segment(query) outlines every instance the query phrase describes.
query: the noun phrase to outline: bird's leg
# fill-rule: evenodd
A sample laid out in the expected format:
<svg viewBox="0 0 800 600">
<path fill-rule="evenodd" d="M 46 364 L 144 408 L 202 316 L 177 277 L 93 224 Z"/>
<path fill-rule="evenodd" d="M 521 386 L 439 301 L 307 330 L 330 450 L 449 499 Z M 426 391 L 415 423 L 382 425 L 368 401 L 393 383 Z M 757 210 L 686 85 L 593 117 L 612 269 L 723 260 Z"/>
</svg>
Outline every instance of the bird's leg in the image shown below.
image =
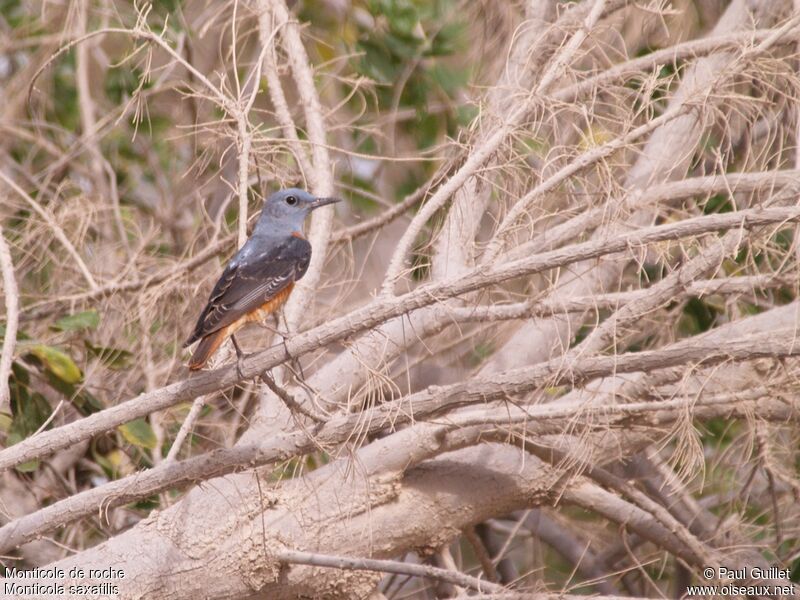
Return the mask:
<svg viewBox="0 0 800 600">
<path fill-rule="evenodd" d="M 285 351 L 290 361 L 294 361 L 295 359 L 291 354 L 286 343 L 286 338 L 288 337 L 288 333 L 285 333 L 278 328 L 280 322 L 280 318 L 276 312 L 272 314 L 275 320 L 275 327 L 269 325 L 265 322 L 261 320 L 260 325 L 275 335 L 280 336 Z M 285 330 L 288 332 L 288 325 L 285 320 L 285 316 L 283 314 Z"/>
<path fill-rule="evenodd" d="M 287 335 L 279 329 L 280 319 L 278 312 L 273 312 L 268 318 L 274 319 L 274 326 L 269 324 L 265 321 L 259 321 L 259 325 L 269 331 L 274 335 L 280 335 L 283 339 Z"/>
<path fill-rule="evenodd" d="M 245 357 L 245 355 L 241 349 L 235 337 L 235 334 L 231 334 L 230 338 L 234 347 L 237 357 L 237 362 L 236 366 L 238 375 L 242 380 L 244 377 L 242 371 L 242 362 Z"/>
<path fill-rule="evenodd" d="M 259 325 L 270 332 L 274 335 L 281 335 L 283 338 L 283 333 L 278 329 L 277 328 L 270 325 L 263 321 L 259 321 Z"/>
</svg>

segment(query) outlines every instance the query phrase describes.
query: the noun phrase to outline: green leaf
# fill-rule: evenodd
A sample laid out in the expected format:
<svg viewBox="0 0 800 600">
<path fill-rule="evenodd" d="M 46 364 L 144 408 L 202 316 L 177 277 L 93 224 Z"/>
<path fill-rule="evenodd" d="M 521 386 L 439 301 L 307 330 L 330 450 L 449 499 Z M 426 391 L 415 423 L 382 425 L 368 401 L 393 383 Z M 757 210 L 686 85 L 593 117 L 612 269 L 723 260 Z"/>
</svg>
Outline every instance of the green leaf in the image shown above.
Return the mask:
<svg viewBox="0 0 800 600">
<path fill-rule="evenodd" d="M 87 390 L 82 390 L 75 399 L 80 401 L 82 406 L 90 413 L 99 411 L 105 408 L 102 402 L 95 396 Z"/>
<path fill-rule="evenodd" d="M 100 319 L 98 312 L 94 309 L 77 313 L 63 317 L 50 326 L 52 330 L 63 331 L 76 331 L 86 329 L 95 329 L 99 325 Z"/>
<path fill-rule="evenodd" d="M 93 457 L 95 462 L 105 471 L 107 475 L 111 476 L 115 473 L 115 469 L 111 461 L 101 454 L 95 453 Z"/>
<path fill-rule="evenodd" d="M 404 61 L 413 59 L 417 56 L 420 45 L 418 41 L 402 36 L 388 33 L 382 41 L 395 58 Z"/>
<path fill-rule="evenodd" d="M 67 398 L 72 399 L 76 392 L 76 387 L 74 384 L 66 382 L 61 379 L 48 370 L 45 370 L 45 377 L 48 384 L 54 389 L 65 396 Z"/>
<path fill-rule="evenodd" d="M 136 446 L 152 450 L 157 446 L 157 439 L 150 425 L 145 420 L 140 418 L 118 427 L 124 438 L 130 443 Z"/>
<path fill-rule="evenodd" d="M 99 359 L 106 367 L 117 370 L 128 368 L 132 362 L 133 354 L 129 351 L 122 349 L 103 347 L 94 345 L 88 341 L 83 342 L 90 356 Z"/>
<path fill-rule="evenodd" d="M 18 329 L 17 334 L 17 340 L 21 341 L 30 339 L 30 337 L 22 331 Z M 6 334 L 6 324 L 0 324 L 0 340 L 4 339 Z"/>
<path fill-rule="evenodd" d="M 62 351 L 56 348 L 42 344 L 36 344 L 30 347 L 29 352 L 41 361 L 51 373 L 61 380 L 66 383 L 73 384 L 80 382 L 83 376 L 81 370 L 69 356 Z"/>
<path fill-rule="evenodd" d="M 33 472 L 37 470 L 40 463 L 39 459 L 32 459 L 32 460 L 21 463 L 15 466 L 16 470 L 23 473 L 28 473 Z"/>
<path fill-rule="evenodd" d="M 436 141 L 439 130 L 439 121 L 437 117 L 423 111 L 418 111 L 417 118 L 415 122 L 415 127 L 418 137 L 417 142 L 418 148 L 422 149 L 432 146 Z"/>
<path fill-rule="evenodd" d="M 444 25 L 432 41 L 429 56 L 445 56 L 452 55 L 464 49 L 466 45 L 466 28 L 464 22 L 460 21 L 455 21 Z"/>
<path fill-rule="evenodd" d="M 51 414 L 51 407 L 43 395 L 37 392 L 29 393 L 25 387 L 13 385 L 12 390 L 12 413 L 14 417 L 10 427 L 9 445 L 27 437 L 39 429 Z"/>
<path fill-rule="evenodd" d="M 117 479 L 127 458 L 124 452 L 118 448 L 113 449 L 106 454 L 100 453 L 94 445 L 92 451 L 93 458 L 103 469 L 107 476 L 111 479 Z"/>
<path fill-rule="evenodd" d="M 453 97 L 456 95 L 458 90 L 466 85 L 469 79 L 469 73 L 467 69 L 459 69 L 437 63 L 432 66 L 429 71 L 431 79 L 442 88 L 448 96 Z"/>
<path fill-rule="evenodd" d="M 12 30 L 23 26 L 26 21 L 25 17 L 27 11 L 21 10 L 22 0 L 2 0 L 0 3 L 0 15 L 3 15 L 3 20 L 9 25 Z"/>
<path fill-rule="evenodd" d="M 380 83 L 387 84 L 392 83 L 399 73 L 400 68 L 398 64 L 393 61 L 389 53 L 385 48 L 374 43 L 370 40 L 362 40 L 357 45 L 357 50 L 365 54 L 358 65 L 359 71 L 363 74 Z"/>
<path fill-rule="evenodd" d="M 51 411 L 50 405 L 44 397 L 38 393 L 29 394 L 26 388 L 15 380 L 12 384 L 12 410 L 14 417 L 7 429 L 4 424 L 3 429 L 8 432 L 6 442 L 8 446 L 14 445 L 27 437 L 40 428 L 49 416 Z M 40 464 L 38 459 L 34 459 L 15 466 L 17 471 L 25 473 L 35 471 Z M 4 421 L 8 415 L 2 415 Z"/>
<path fill-rule="evenodd" d="M 23 366 L 16 362 L 12 362 L 12 376 L 21 384 L 27 386 L 30 382 L 30 378 L 28 370 Z"/>
<path fill-rule="evenodd" d="M 463 127 L 469 126 L 479 113 L 479 109 L 473 105 L 461 105 L 456 108 L 456 116 L 458 124 Z"/>
</svg>

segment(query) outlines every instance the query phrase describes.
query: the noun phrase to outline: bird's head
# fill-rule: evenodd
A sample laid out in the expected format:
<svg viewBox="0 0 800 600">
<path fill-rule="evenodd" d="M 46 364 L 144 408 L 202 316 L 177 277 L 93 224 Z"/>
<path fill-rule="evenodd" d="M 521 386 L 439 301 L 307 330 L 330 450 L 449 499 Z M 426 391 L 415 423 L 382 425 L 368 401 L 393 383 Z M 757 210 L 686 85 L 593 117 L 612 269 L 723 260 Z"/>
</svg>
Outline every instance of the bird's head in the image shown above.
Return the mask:
<svg viewBox="0 0 800 600">
<path fill-rule="evenodd" d="M 340 201 L 340 199 L 331 197 L 317 197 L 304 190 L 297 188 L 290 188 L 275 192 L 266 199 L 261 215 L 257 224 L 255 233 L 262 232 L 292 233 L 296 231 L 302 232 L 304 220 L 314 209 Z"/>
</svg>

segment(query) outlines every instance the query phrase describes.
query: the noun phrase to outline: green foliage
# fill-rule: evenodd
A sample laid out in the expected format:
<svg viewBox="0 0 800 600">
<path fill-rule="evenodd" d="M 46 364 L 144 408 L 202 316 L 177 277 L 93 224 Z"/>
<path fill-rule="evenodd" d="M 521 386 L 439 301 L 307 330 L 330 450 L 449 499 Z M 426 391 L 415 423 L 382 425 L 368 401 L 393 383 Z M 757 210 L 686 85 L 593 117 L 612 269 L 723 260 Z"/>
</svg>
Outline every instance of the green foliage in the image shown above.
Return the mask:
<svg viewBox="0 0 800 600">
<path fill-rule="evenodd" d="M 120 426 L 118 429 L 126 441 L 138 447 L 150 450 L 154 449 L 157 444 L 157 439 L 154 432 L 148 422 L 140 418 Z"/>
<path fill-rule="evenodd" d="M 104 455 L 93 448 L 93 459 L 104 471 L 109 478 L 110 479 L 116 479 L 118 475 L 118 464 L 113 460 L 112 456 L 113 452 L 108 455 Z"/>
<path fill-rule="evenodd" d="M 67 130 L 76 131 L 80 130 L 80 116 L 75 75 L 75 53 L 74 49 L 66 53 L 64 57 L 58 63 L 54 70 L 53 85 L 52 114 L 51 118 L 56 121 Z"/>
<path fill-rule="evenodd" d="M 21 10 L 22 6 L 21 0 L 0 0 L 0 14 L 8 24 L 12 30 L 24 25 L 26 18 L 25 13 Z"/>
<path fill-rule="evenodd" d="M 79 331 L 87 329 L 96 329 L 100 322 L 100 317 L 97 311 L 94 309 L 73 314 L 58 319 L 50 328 L 56 331 Z"/>
<path fill-rule="evenodd" d="M 131 506 L 133 509 L 147 513 L 160 507 L 160 503 L 157 495 L 149 498 L 144 499 L 134 502 Z"/>
<path fill-rule="evenodd" d="M 703 445 L 710 447 L 728 446 L 735 438 L 740 428 L 738 424 L 727 419 L 721 418 L 705 420 L 702 424 L 698 423 L 699 430 L 703 432 L 701 438 Z"/>
<path fill-rule="evenodd" d="M 790 229 L 782 229 L 776 232 L 771 238 L 770 242 L 783 253 L 788 252 L 791 248 L 794 241 L 794 228 Z"/>
<path fill-rule="evenodd" d="M 692 335 L 709 330 L 713 325 L 717 317 L 717 310 L 705 301 L 698 298 L 690 298 L 685 305 L 679 326 L 679 329 L 683 332 Z"/>
<path fill-rule="evenodd" d="M 423 109 L 418 110 L 414 121 L 416 130 L 418 137 L 418 145 L 423 148 L 432 146 L 438 139 L 440 131 L 440 121 L 438 117 L 428 113 Z"/>
<path fill-rule="evenodd" d="M 83 376 L 82 372 L 69 355 L 57 348 L 41 344 L 36 344 L 29 347 L 29 352 L 39 360 L 49 372 L 62 382 L 69 384 L 74 384 L 78 383 L 82 380 Z"/>
<path fill-rule="evenodd" d="M 132 97 L 141 84 L 142 89 L 147 89 L 153 84 L 149 81 L 142 81 L 142 73 L 140 69 L 136 67 L 123 66 L 118 68 L 112 68 L 107 71 L 104 83 L 104 90 L 107 98 L 116 104 L 121 103 Z"/>
<path fill-rule="evenodd" d="M 11 406 L 14 418 L 9 429 L 9 443 L 12 444 L 27 437 L 36 431 L 45 423 L 51 412 L 50 405 L 41 393 L 31 391 L 27 386 L 21 385 L 12 375 L 10 383 L 13 389 Z"/>
<path fill-rule="evenodd" d="M 133 354 L 129 351 L 123 349 L 106 347 L 94 345 L 89 340 L 84 340 L 84 345 L 86 348 L 88 355 L 99 360 L 103 364 L 107 367 L 114 370 L 126 369 L 133 363 Z"/>
<path fill-rule="evenodd" d="M 494 345 L 488 342 L 479 342 L 474 345 L 470 358 L 470 362 L 471 366 L 476 367 L 493 354 L 495 350 Z"/>
<path fill-rule="evenodd" d="M 466 127 L 470 125 L 479 114 L 479 109 L 476 105 L 471 104 L 467 105 L 461 105 L 456 108 L 456 125 L 459 127 Z"/>
<path fill-rule="evenodd" d="M 64 347 L 33 340 L 23 331 L 19 331 L 17 348 L 25 359 L 13 362 L 9 385 L 11 400 L 11 415 L 0 415 L 0 429 L 7 434 L 7 443 L 12 444 L 24 439 L 42 427 L 51 413 L 51 403 L 43 394 L 49 388 L 68 401 L 84 416 L 104 408 L 104 403 L 89 390 L 85 388 L 83 371 L 79 365 L 86 358 L 97 358 L 107 367 L 113 369 L 125 369 L 131 364 L 132 354 L 125 350 L 95 346 L 88 339 L 84 339 L 86 354 L 83 360 L 80 354 L 75 354 L 70 345 Z M 49 329 L 63 335 L 81 337 L 96 329 L 100 323 L 100 315 L 96 310 L 91 309 L 60 317 L 49 325 Z M 35 470 L 38 463 L 24 465 L 23 470 Z M 0 335 L 5 335 L 5 327 L 0 324 Z"/>
<path fill-rule="evenodd" d="M 429 105 L 436 100 L 452 100 L 467 83 L 470 73 L 468 69 L 458 65 L 458 54 L 466 47 L 465 24 L 459 17 L 457 3 L 451 0 L 435 0 L 428 2 L 405 0 L 371 0 L 365 5 L 376 25 L 370 28 L 359 22 L 356 49 L 360 56 L 355 65 L 356 71 L 380 84 L 376 91 L 379 110 L 390 110 L 396 106 L 400 108 L 414 108 L 417 112 L 415 119 L 402 126 L 415 135 L 419 149 L 429 147 L 439 139 L 442 130 L 458 124 L 458 114 L 429 114 Z"/>
<path fill-rule="evenodd" d="M 25 341 L 30 339 L 28 335 L 23 331 L 18 329 L 16 339 L 19 341 Z M 0 324 L 0 340 L 4 339 L 6 332 L 6 324 Z"/>
<path fill-rule="evenodd" d="M 733 205 L 729 194 L 725 193 L 721 193 L 710 197 L 703 207 L 704 214 L 723 213 L 731 212 L 733 209 Z"/>
<path fill-rule="evenodd" d="M 153 0 L 152 3 L 155 12 L 160 15 L 173 15 L 182 8 L 182 0 Z M 174 22 L 178 20 L 173 17 Z"/>
<path fill-rule="evenodd" d="M 7 437 L 6 442 L 9 446 L 15 444 L 31 435 L 44 426 L 52 411 L 49 404 L 42 394 L 29 389 L 30 379 L 26 370 L 15 363 L 12 367 L 12 373 L 9 379 L 11 402 L 12 420 L 5 414 L 3 429 L 7 431 Z M 37 459 L 17 465 L 16 469 L 21 472 L 31 472 L 37 470 L 39 463 Z"/>
<path fill-rule="evenodd" d="M 800 556 L 792 562 L 791 567 L 790 576 L 790 580 L 797 583 L 800 582 Z"/>
</svg>

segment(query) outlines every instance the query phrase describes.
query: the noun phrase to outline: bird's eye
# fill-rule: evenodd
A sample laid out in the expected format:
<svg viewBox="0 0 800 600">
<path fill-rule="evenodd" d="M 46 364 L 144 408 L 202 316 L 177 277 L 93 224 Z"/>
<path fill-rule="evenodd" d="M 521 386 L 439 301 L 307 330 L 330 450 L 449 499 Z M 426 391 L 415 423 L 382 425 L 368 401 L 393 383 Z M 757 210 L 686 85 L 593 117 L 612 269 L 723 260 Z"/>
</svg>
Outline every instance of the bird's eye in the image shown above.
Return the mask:
<svg viewBox="0 0 800 600">
<path fill-rule="evenodd" d="M 293 206 L 297 204 L 297 198 L 294 196 L 290 195 L 285 200 L 288 205 Z"/>
</svg>

